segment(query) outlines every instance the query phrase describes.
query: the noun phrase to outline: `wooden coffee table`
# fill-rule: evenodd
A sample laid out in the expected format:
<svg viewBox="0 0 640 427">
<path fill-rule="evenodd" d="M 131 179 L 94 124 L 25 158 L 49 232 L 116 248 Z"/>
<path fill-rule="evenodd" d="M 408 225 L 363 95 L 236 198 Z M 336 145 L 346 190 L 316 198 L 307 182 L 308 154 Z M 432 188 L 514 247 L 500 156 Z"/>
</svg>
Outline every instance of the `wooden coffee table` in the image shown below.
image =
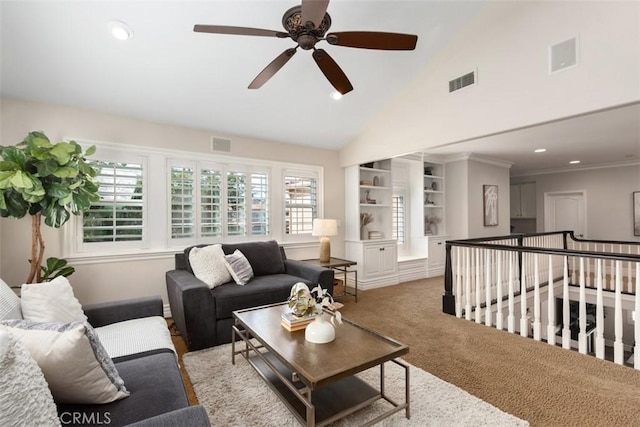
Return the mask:
<svg viewBox="0 0 640 427">
<path fill-rule="evenodd" d="M 235 324 L 232 328 L 232 363 L 235 364 L 235 355 L 240 354 L 249 362 L 301 423 L 310 426 L 324 426 L 382 399 L 386 400 L 391 406 L 389 410 L 369 421 L 364 425 L 372 425 L 389 416 L 404 409 L 406 418 L 410 418 L 409 376 L 409 366 L 396 358 L 409 352 L 408 346 L 360 326 L 343 318 L 344 323 L 336 328 L 336 340 L 326 344 L 316 344 L 305 341 L 304 330 L 289 332 L 280 325 L 281 314 L 288 309 L 286 303 L 233 311 Z M 384 385 L 385 363 L 390 361 L 399 365 L 405 370 L 405 403 L 397 403 L 385 394 Z M 377 389 L 354 375 L 376 366 L 380 366 L 380 381 Z M 236 351 L 236 342 L 239 338 L 239 345 Z"/>
</svg>

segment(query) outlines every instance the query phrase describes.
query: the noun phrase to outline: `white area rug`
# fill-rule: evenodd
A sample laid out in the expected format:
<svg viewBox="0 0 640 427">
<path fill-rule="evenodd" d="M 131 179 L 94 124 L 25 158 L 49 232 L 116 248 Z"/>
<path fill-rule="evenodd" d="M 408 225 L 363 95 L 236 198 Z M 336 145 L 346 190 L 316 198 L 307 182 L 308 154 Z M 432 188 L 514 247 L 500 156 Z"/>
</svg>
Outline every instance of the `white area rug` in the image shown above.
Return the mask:
<svg viewBox="0 0 640 427">
<path fill-rule="evenodd" d="M 193 385 L 200 404 L 206 408 L 213 426 L 300 426 L 297 420 L 252 367 L 242 356 L 236 356 L 236 365 L 231 365 L 231 346 L 226 345 L 184 354 L 183 361 Z M 378 425 L 387 426 L 529 426 L 528 422 L 521 420 L 414 366 L 410 365 L 410 388 L 411 418 L 406 420 L 404 410 L 396 413 Z M 386 363 L 385 386 L 387 394 L 397 402 L 404 402 L 404 370 L 394 363 Z M 392 407 L 388 402 L 381 400 L 332 425 L 339 426 L 351 426 L 360 425 Z M 373 368 L 358 375 L 377 388 L 379 381 L 379 368 Z"/>
</svg>

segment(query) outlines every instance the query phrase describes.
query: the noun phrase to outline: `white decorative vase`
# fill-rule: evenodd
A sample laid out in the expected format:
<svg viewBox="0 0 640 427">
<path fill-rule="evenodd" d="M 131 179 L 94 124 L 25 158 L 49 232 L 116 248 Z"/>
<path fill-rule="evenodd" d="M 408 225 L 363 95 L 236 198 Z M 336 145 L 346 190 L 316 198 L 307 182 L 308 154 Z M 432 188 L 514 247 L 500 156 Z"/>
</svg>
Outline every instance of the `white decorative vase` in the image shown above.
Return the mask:
<svg viewBox="0 0 640 427">
<path fill-rule="evenodd" d="M 314 321 L 307 326 L 305 330 L 305 340 L 313 343 L 322 344 L 332 342 L 335 338 L 335 330 L 332 324 L 325 319 L 325 314 L 320 310 Z"/>
<path fill-rule="evenodd" d="M 360 239 L 363 240 L 368 240 L 369 236 L 368 235 L 368 229 L 367 225 L 362 225 L 360 231 Z"/>
</svg>

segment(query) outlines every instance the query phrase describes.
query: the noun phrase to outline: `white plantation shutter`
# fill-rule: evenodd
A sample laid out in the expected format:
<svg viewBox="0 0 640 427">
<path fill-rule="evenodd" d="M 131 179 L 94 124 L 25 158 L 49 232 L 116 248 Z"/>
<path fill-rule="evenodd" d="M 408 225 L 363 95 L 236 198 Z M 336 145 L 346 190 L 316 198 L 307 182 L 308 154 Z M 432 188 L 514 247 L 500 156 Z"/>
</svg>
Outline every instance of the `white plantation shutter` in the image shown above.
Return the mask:
<svg viewBox="0 0 640 427">
<path fill-rule="evenodd" d="M 173 166 L 170 170 L 171 236 L 172 239 L 179 238 L 191 238 L 195 236 L 195 224 L 194 187 L 194 182 L 195 176 L 193 168 L 189 167 Z"/>
<path fill-rule="evenodd" d="M 400 244 L 405 243 L 405 210 L 406 210 L 404 194 L 394 194 L 392 198 L 392 238 L 397 240 L 397 243 Z"/>
<path fill-rule="evenodd" d="M 285 194 L 285 234 L 289 235 L 306 234 L 311 234 L 313 219 L 317 217 L 318 202 L 317 185 L 317 177 L 313 176 L 307 176 L 291 173 L 287 173 L 284 178 Z"/>
<path fill-rule="evenodd" d="M 143 163 L 127 163 L 94 161 L 92 165 L 100 169 L 96 178 L 99 188 L 100 201 L 92 205 L 83 215 L 82 236 L 83 243 L 98 243 L 136 241 L 142 241 L 144 233 L 144 200 Z"/>
<path fill-rule="evenodd" d="M 251 235 L 265 236 L 269 235 L 269 184 L 268 175 L 265 173 L 251 173 Z"/>
<path fill-rule="evenodd" d="M 213 237 L 222 236 L 222 213 L 223 209 L 222 200 L 222 175 L 219 170 L 207 169 L 200 170 L 200 196 L 199 200 L 200 224 L 200 236 L 205 237 Z"/>
</svg>

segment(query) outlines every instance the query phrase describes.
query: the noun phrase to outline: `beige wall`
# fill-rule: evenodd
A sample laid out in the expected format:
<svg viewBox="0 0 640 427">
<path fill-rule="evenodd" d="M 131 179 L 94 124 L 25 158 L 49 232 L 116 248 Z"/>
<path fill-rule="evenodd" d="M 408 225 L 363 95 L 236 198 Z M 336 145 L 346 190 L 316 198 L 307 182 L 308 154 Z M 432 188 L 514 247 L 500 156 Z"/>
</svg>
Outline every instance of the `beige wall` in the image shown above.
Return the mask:
<svg viewBox="0 0 640 427">
<path fill-rule="evenodd" d="M 468 158 L 457 160 L 450 158 L 446 164 L 446 196 L 447 232 L 451 239 L 462 239 L 504 235 L 509 234 L 510 216 L 509 166 L 490 163 L 480 159 Z M 498 185 L 498 226 L 484 226 L 483 205 L 483 185 Z"/>
<path fill-rule="evenodd" d="M 55 142 L 67 137 L 84 140 L 137 145 L 210 154 L 210 136 L 227 137 L 232 140 L 232 156 L 316 165 L 324 167 L 324 217 L 339 219 L 342 226 L 339 230 L 340 235 L 332 239 L 332 254 L 342 257 L 344 249 L 343 229 L 344 205 L 344 180 L 338 152 L 282 143 L 245 138 L 203 130 L 181 127 L 77 109 L 18 100 L 2 99 L 0 103 L 0 145 L 13 145 L 21 141 L 29 131 L 42 130 Z M 120 259 L 107 261 L 96 259 L 75 262 L 76 272 L 70 279 L 81 302 L 89 303 L 155 294 L 161 294 L 166 302 L 165 272 L 173 268 L 173 254 L 150 255 L 147 259 L 128 259 L 125 255 Z M 12 285 L 20 285 L 29 273 L 27 260 L 30 254 L 30 219 L 15 220 L 2 218 L 0 222 L 0 250 L 2 254 L 0 265 L 3 280 Z M 46 246 L 45 256 L 62 256 L 64 228 L 60 230 L 43 227 Z M 316 257 L 318 252 L 317 243 L 313 237 L 309 242 L 297 243 L 286 251 L 290 258 Z"/>
<path fill-rule="evenodd" d="M 384 158 L 545 122 L 640 100 L 640 2 L 582 1 L 523 1 L 503 2 L 493 1 L 485 6 L 477 19 L 454 41 L 431 60 L 418 79 L 410 84 L 404 93 L 385 106 L 381 112 L 358 137 L 341 150 L 341 163 L 347 165 Z M 575 36 L 579 36 L 579 66 L 552 75 L 548 74 L 548 47 Z M 477 84 L 449 94 L 448 81 L 477 69 Z"/>
<path fill-rule="evenodd" d="M 537 232 L 544 232 L 544 194 L 550 192 L 584 190 L 586 194 L 587 213 L 586 211 L 587 231 L 586 237 L 590 239 L 605 240 L 640 241 L 640 236 L 633 236 L 633 216 L 632 193 L 640 190 L 640 164 L 628 166 L 581 170 L 577 171 L 512 178 L 512 182 L 536 182 L 536 192 Z"/>
</svg>

